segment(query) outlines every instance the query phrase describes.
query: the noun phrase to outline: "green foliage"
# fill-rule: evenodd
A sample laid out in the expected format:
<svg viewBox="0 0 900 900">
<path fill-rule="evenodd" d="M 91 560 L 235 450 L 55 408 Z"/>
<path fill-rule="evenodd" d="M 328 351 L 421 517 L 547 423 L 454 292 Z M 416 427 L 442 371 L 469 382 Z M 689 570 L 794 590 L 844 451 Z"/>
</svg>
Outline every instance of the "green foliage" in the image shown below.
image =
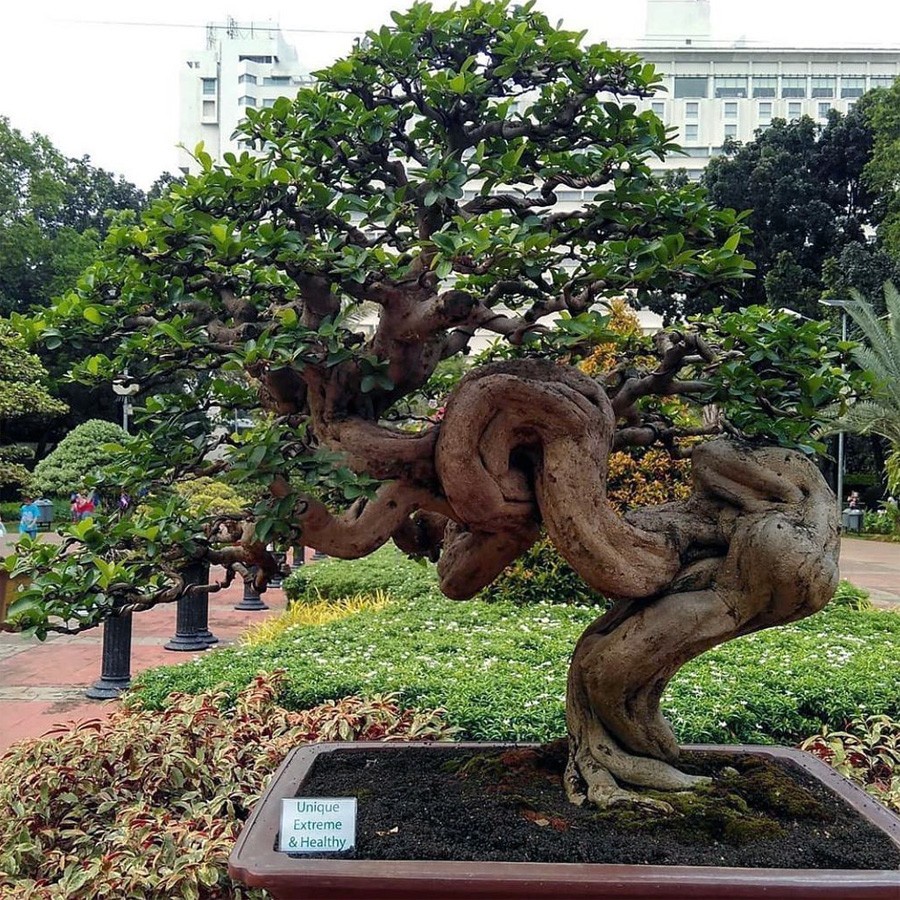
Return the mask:
<svg viewBox="0 0 900 900">
<path fill-rule="evenodd" d="M 256 675 L 226 708 L 222 692 L 172 697 L 165 713 L 148 712 L 134 706 L 47 739 L 19 743 L 0 759 L 0 892 L 6 900 L 88 900 L 129 897 L 140 900 L 177 896 L 197 900 L 261 900 L 268 894 L 233 883 L 227 872 L 227 858 L 252 807 L 287 752 L 304 743 L 319 740 L 446 740 L 453 736 L 438 714 L 402 709 L 393 697 L 350 698 L 298 713 L 290 713 L 278 705 L 279 677 Z"/>
<path fill-rule="evenodd" d="M 543 538 L 506 568 L 499 577 L 479 594 L 479 599 L 490 602 L 506 602 L 518 605 L 542 602 L 593 605 L 604 605 L 607 600 L 591 589 L 560 555 L 548 539 Z"/>
<path fill-rule="evenodd" d="M 15 426 L 15 435 L 21 434 L 22 426 L 30 420 L 35 421 L 45 420 L 60 416 L 66 411 L 66 405 L 51 395 L 48 388 L 48 375 L 38 357 L 28 351 L 23 340 L 4 322 L 0 321 L 0 489 L 23 486 L 29 478 L 27 465 L 33 456 L 31 449 L 15 442 L 9 443 L 11 426 Z"/>
<path fill-rule="evenodd" d="M 110 422 L 94 419 L 80 425 L 64 438 L 51 454 L 36 466 L 31 481 L 32 489 L 39 494 L 51 497 L 63 497 L 83 488 L 90 480 L 96 477 L 98 470 L 115 460 L 115 451 L 108 449 L 106 445 L 120 443 L 126 435 L 120 426 Z"/>
<path fill-rule="evenodd" d="M 869 592 L 862 588 L 856 586 L 846 580 L 840 580 L 834 596 L 830 602 L 832 607 L 842 607 L 861 612 L 874 609 L 870 599 Z"/>
<path fill-rule="evenodd" d="M 897 183 L 900 172 L 900 86 L 895 82 L 891 87 L 870 92 L 858 104 L 861 114 L 865 116 L 873 135 L 872 155 L 865 168 L 864 179 L 867 186 L 876 194 L 879 220 L 878 237 L 881 244 L 894 260 L 900 259 L 900 200 L 897 195 Z"/>
<path fill-rule="evenodd" d="M 90 164 L 89 158 L 69 159 L 63 156 L 45 136 L 37 134 L 27 137 L 12 126 L 7 118 L 0 117 L 0 288 L 0 314 L 7 315 L 12 311 L 24 312 L 34 305 L 46 305 L 54 295 L 71 289 L 83 269 L 94 260 L 109 223 L 106 213 L 108 209 L 138 211 L 145 203 L 144 194 L 128 182 Z"/>
<path fill-rule="evenodd" d="M 776 119 L 749 144 L 730 143 L 724 155 L 711 160 L 702 177 L 714 203 L 730 208 L 751 210 L 748 222 L 754 234 L 748 256 L 755 264 L 758 278 L 747 285 L 740 303 L 767 303 L 773 308 L 790 308 L 815 319 L 821 314 L 817 302 L 823 291 L 823 264 L 840 256 L 845 245 L 865 243 L 864 226 L 873 222 L 873 198 L 864 187 L 862 176 L 872 145 L 872 136 L 865 117 L 855 109 L 845 116 L 833 111 L 825 128 L 819 128 L 808 116 L 792 122 Z M 679 308 L 688 313 L 705 311 L 695 305 L 679 304 Z M 664 310 L 670 313 L 673 301 L 669 301 Z"/>
<path fill-rule="evenodd" d="M 698 327 L 716 336 L 726 361 L 707 376 L 713 387 L 702 399 L 719 405 L 731 423 L 749 438 L 759 438 L 808 453 L 823 453 L 826 448 L 815 432 L 832 426 L 834 409 L 868 390 L 870 379 L 867 373 L 841 366 L 847 350 L 853 346 L 836 342 L 830 322 L 808 320 L 756 305 L 733 313 L 716 312 L 714 322 L 698 322 Z M 852 350 L 858 361 L 858 350 Z"/>
<path fill-rule="evenodd" d="M 294 629 L 267 646 L 212 651 L 195 662 L 140 673 L 135 694 L 152 707 L 160 707 L 171 690 L 197 692 L 225 682 L 234 693 L 261 669 L 286 668 L 283 702 L 290 708 L 303 709 L 328 697 L 396 691 L 412 706 L 445 708 L 448 722 L 461 728 L 464 738 L 543 741 L 565 734 L 564 707 L 566 664 L 578 635 L 597 617 L 596 607 L 542 602 L 522 607 L 506 602 L 459 602 L 427 598 L 397 601 L 379 611 L 367 611 L 323 626 Z M 682 742 L 795 742 L 819 730 L 823 723 L 843 722 L 855 715 L 900 715 L 900 616 L 887 612 L 859 612 L 837 606 L 798 623 L 740 638 L 694 659 L 678 673 L 663 697 L 663 707 Z"/>
<path fill-rule="evenodd" d="M 282 585 L 289 600 L 294 603 L 316 603 L 321 600 L 339 600 L 357 595 L 384 592 L 398 599 L 414 599 L 425 596 L 437 598 L 439 594 L 435 567 L 428 562 L 412 560 L 392 545 L 386 545 L 367 557 L 355 560 L 323 559 L 295 568 Z"/>
</svg>

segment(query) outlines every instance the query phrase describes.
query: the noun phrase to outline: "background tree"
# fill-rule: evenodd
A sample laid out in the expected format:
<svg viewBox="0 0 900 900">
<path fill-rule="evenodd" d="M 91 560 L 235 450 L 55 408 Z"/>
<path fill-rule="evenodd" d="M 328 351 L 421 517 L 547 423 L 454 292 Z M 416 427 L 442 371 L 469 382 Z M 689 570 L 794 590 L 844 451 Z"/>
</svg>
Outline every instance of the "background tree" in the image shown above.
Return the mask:
<svg viewBox="0 0 900 900">
<path fill-rule="evenodd" d="M 727 207 L 752 210 L 747 220 L 754 234 L 747 255 L 755 263 L 757 278 L 748 284 L 742 302 L 766 303 L 774 308 L 789 308 L 816 319 L 820 313 L 816 303 L 823 293 L 823 267 L 852 243 L 865 252 L 864 227 L 873 223 L 873 199 L 862 178 L 872 147 L 872 137 L 865 117 L 855 109 L 843 117 L 833 110 L 824 129 L 807 117 L 789 123 L 778 119 L 746 145 L 727 143 L 724 155 L 711 160 L 702 178 L 714 203 Z M 684 304 L 684 312 L 703 311 L 694 304 Z M 671 303 L 663 308 L 671 314 Z"/>
<path fill-rule="evenodd" d="M 862 339 L 852 350 L 853 359 L 859 367 L 868 373 L 875 384 L 871 396 L 852 404 L 843 416 L 835 421 L 831 429 L 866 435 L 878 435 L 888 441 L 891 451 L 886 460 L 889 487 L 893 491 L 900 489 L 900 291 L 890 281 L 883 286 L 886 315 L 882 318 L 874 305 L 858 291 L 853 291 L 853 297 L 844 307 Z"/>
<path fill-rule="evenodd" d="M 111 483 L 147 497 L 128 517 L 72 526 L 64 547 L 26 546 L 12 568 L 29 566 L 35 581 L 11 608 L 14 627 L 79 631 L 121 608 L 138 609 L 210 588 L 188 588 L 181 577 L 186 558 L 224 565 L 230 578 L 256 564 L 261 582 L 276 568 L 268 542 L 308 545 L 344 558 L 364 556 L 390 539 L 409 552 L 437 559 L 442 591 L 456 600 L 471 597 L 535 542 L 542 526 L 566 561 L 594 590 L 618 601 L 581 637 L 570 671 L 568 711 L 571 757 L 567 789 L 575 802 L 643 801 L 621 784 L 678 789 L 696 782 L 673 766 L 679 750 L 657 704 L 667 680 L 687 659 L 730 637 L 807 615 L 827 601 L 837 580 L 834 502 L 812 463 L 796 450 L 763 446 L 768 441 L 807 449 L 818 408 L 850 388 L 823 323 L 799 322 L 761 310 L 657 337 L 651 366 L 625 359 L 601 378 L 590 378 L 572 364 L 614 336 L 602 300 L 621 295 L 679 294 L 689 305 L 719 303 L 742 284 L 748 264 L 738 251 L 745 230 L 736 212 L 711 208 L 697 185 L 661 187 L 646 163 L 672 149 L 660 119 L 629 102 L 658 88 L 656 72 L 633 54 L 580 44 L 584 35 L 555 28 L 532 5 L 477 1 L 443 13 L 419 2 L 345 59 L 317 74 L 317 84 L 267 109 L 249 110 L 242 134 L 260 153 L 229 156 L 219 169 L 201 147 L 195 152 L 202 171 L 155 203 L 139 223 L 112 229 L 102 258 L 33 330 L 94 353 L 77 368 L 77 377 L 107 379 L 128 365 L 142 386 L 143 432 L 129 443 Z M 607 459 L 613 450 L 657 445 L 693 459 L 694 491 L 688 500 L 618 515 L 606 498 Z M 463 353 L 479 327 L 507 339 L 508 359 L 471 370 L 454 388 L 440 422 L 398 427 L 394 411 L 428 384 L 441 360 Z M 226 479 L 257 499 L 251 514 L 197 521 L 172 486 L 190 474 Z M 716 420 L 681 428 L 666 411 L 671 396 L 720 410 Z M 377 305 L 374 333 L 355 331 L 347 312 L 364 301 Z M 234 409 L 261 408 L 257 427 L 237 436 L 229 426 Z M 557 191 L 563 187 L 594 192 L 580 207 L 561 208 Z M 691 446 L 693 439 L 724 432 L 734 437 Z"/>
<path fill-rule="evenodd" d="M 873 146 L 871 158 L 865 167 L 864 178 L 865 184 L 877 197 L 876 209 L 878 221 L 878 236 L 882 245 L 894 260 L 900 260 L 900 196 L 898 192 L 898 178 L 900 174 L 900 86 L 896 82 L 890 87 L 869 92 L 858 103 L 859 114 L 864 117 L 873 134 Z M 877 297 L 874 292 L 867 296 Z"/>
<path fill-rule="evenodd" d="M 145 194 L 125 179 L 92 165 L 89 158 L 71 159 L 59 152 L 47 137 L 36 133 L 28 137 L 13 127 L 7 118 L 0 117 L 0 315 L 15 315 L 49 305 L 52 298 L 71 290 L 84 270 L 95 260 L 116 213 L 134 216 L 147 204 Z M 81 422 L 100 416 L 112 419 L 116 416 L 114 397 L 108 386 L 92 389 L 64 382 L 61 378 L 75 360 L 64 343 L 36 348 L 51 375 L 53 393 L 68 405 L 67 415 L 54 418 L 33 418 L 19 422 L 22 439 L 34 445 L 38 460 L 65 434 Z"/>
<path fill-rule="evenodd" d="M 21 338 L 5 323 L 0 323 L 0 497 L 7 499 L 15 495 L 29 479 L 28 465 L 33 459 L 34 449 L 21 441 L 22 425 L 27 421 L 55 418 L 66 412 L 65 404 L 52 396 L 47 389 L 48 376 L 38 357 L 28 352 Z"/>
</svg>

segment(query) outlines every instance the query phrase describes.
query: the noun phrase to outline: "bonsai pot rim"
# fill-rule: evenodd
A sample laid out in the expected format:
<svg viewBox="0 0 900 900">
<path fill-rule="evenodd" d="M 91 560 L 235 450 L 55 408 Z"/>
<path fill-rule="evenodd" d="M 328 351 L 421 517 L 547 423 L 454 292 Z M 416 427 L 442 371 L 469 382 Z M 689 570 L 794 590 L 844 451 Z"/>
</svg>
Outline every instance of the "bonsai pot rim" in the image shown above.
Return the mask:
<svg viewBox="0 0 900 900">
<path fill-rule="evenodd" d="M 245 824 L 229 860 L 229 872 L 234 879 L 249 886 L 266 888 L 277 898 L 399 898 L 448 898 L 466 895 L 489 898 L 571 897 L 652 898 L 698 897 L 718 900 L 726 894 L 731 898 L 769 897 L 895 900 L 900 894 L 900 870 L 792 869 L 566 863 L 438 861 L 299 858 L 274 850 L 281 821 L 281 801 L 295 796 L 319 754 L 337 751 L 365 752 L 412 747 L 440 750 L 534 748 L 535 743 L 463 742 L 350 742 L 309 744 L 292 751 L 279 768 Z M 683 749 L 714 753 L 749 753 L 792 762 L 809 773 L 900 846 L 900 819 L 824 762 L 810 754 L 789 748 L 751 745 L 688 745 Z"/>
</svg>

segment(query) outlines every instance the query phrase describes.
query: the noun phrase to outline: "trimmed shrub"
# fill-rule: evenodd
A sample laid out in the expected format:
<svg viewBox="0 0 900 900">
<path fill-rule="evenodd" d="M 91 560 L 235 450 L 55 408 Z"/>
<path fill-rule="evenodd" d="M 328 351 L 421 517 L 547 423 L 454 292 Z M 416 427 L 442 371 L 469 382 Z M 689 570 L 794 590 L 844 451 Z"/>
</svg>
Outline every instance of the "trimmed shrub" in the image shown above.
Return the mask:
<svg viewBox="0 0 900 900">
<path fill-rule="evenodd" d="M 113 461 L 113 453 L 102 448 L 104 444 L 119 443 L 127 436 L 121 427 L 111 422 L 93 419 L 78 426 L 69 433 L 51 453 L 36 466 L 31 479 L 32 489 L 39 495 L 50 497 L 68 497 L 72 492 L 82 488 L 86 480 L 99 469 Z"/>
<path fill-rule="evenodd" d="M 295 568 L 291 575 L 282 584 L 289 602 L 317 602 L 321 600 L 334 600 L 382 591 L 397 599 L 413 599 L 424 596 L 439 597 L 435 566 L 429 562 L 412 560 L 393 545 L 386 545 L 365 558 L 354 560 L 327 558 Z"/>
<path fill-rule="evenodd" d="M 175 491 L 188 502 L 189 512 L 196 516 L 212 514 L 240 514 L 253 504 L 233 487 L 224 482 L 205 476 L 175 484 Z"/>
<path fill-rule="evenodd" d="M 288 751 L 305 742 L 321 740 L 445 740 L 454 737 L 437 712 L 419 712 L 399 707 L 394 697 L 350 698 L 291 714 L 277 704 L 281 675 L 253 676 L 227 709 L 223 692 L 172 696 L 163 714 L 132 707 L 117 711 L 107 720 L 95 720 L 51 738 L 25 742 L 13 747 L 0 760 L 0 895 L 6 900 L 95 900 L 99 898 L 145 900 L 176 896 L 201 900 L 261 900 L 268 894 L 232 883 L 227 873 L 227 858 L 250 809 Z"/>
</svg>

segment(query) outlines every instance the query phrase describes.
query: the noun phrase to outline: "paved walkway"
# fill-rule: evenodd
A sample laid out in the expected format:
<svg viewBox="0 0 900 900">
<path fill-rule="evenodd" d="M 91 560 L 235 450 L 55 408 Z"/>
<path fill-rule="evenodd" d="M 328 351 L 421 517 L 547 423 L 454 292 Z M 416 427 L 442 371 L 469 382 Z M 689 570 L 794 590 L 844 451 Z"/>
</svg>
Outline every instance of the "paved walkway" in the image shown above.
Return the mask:
<svg viewBox="0 0 900 900">
<path fill-rule="evenodd" d="M 116 701 L 89 701 L 84 696 L 84 690 L 99 677 L 102 632 L 97 629 L 75 636 L 52 636 L 44 643 L 14 635 L 0 634 L 0 753 L 15 741 L 40 736 L 57 723 L 79 721 L 109 714 L 117 705 Z M 842 541 L 841 576 L 869 590 L 876 604 L 887 607 L 900 606 L 900 545 L 847 538 Z M 173 635 L 175 628 L 175 607 L 169 604 L 135 615 L 132 655 L 132 675 L 152 666 L 177 663 L 191 658 L 195 654 L 167 651 L 163 646 Z M 226 646 L 252 625 L 284 609 L 285 601 L 281 589 L 269 588 L 264 599 L 271 608 L 269 612 L 240 612 L 232 609 L 241 597 L 242 585 L 236 585 L 210 598 L 210 630 L 222 640 L 219 646 Z"/>
<path fill-rule="evenodd" d="M 101 676 L 102 628 L 97 628 L 74 636 L 52 635 L 44 642 L 12 634 L 0 633 L 0 754 L 13 743 L 24 738 L 40 736 L 58 723 L 81 721 L 107 715 L 117 706 L 117 701 L 92 701 L 85 698 L 84 691 Z M 175 604 L 166 604 L 135 615 L 133 621 L 131 668 L 132 675 L 151 667 L 183 662 L 194 657 L 196 653 L 165 650 L 164 645 L 175 634 Z M 271 609 L 257 612 L 238 611 L 233 608 L 242 598 L 243 584 L 239 582 L 209 598 L 209 628 L 220 641 L 217 646 L 228 646 L 252 625 L 285 610 L 284 591 L 270 587 L 262 598 Z"/>
</svg>

